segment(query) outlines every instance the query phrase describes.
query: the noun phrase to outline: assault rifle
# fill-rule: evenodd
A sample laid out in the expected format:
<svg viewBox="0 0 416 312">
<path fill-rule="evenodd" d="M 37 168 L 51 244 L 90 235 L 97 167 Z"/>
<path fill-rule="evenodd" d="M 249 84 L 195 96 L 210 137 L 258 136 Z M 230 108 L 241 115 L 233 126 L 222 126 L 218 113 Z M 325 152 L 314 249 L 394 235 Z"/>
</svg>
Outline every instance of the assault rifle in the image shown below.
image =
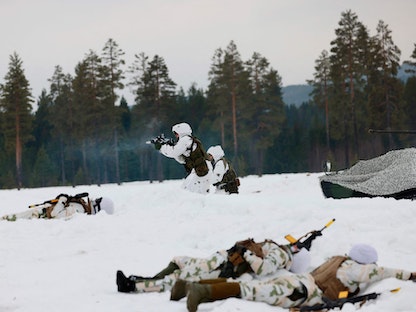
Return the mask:
<svg viewBox="0 0 416 312">
<path fill-rule="evenodd" d="M 157 145 L 155 144 L 165 145 L 165 144 L 173 146 L 175 143 L 173 139 L 171 138 L 167 138 L 163 135 L 165 134 L 160 134 L 160 135 L 156 137 L 151 139 L 151 140 L 146 141 L 146 144 L 152 144 Z"/>
<path fill-rule="evenodd" d="M 338 308 L 342 308 L 345 303 L 351 303 L 353 304 L 361 302 L 362 305 L 368 300 L 373 300 L 375 299 L 384 293 L 388 292 L 393 293 L 397 292 L 401 289 L 399 288 L 394 289 L 382 292 L 374 292 L 348 298 L 342 298 L 334 300 L 329 299 L 324 297 L 323 299 L 324 303 L 311 306 L 302 306 L 304 307 L 290 309 L 290 312 L 316 311 L 327 310 Z"/>
<path fill-rule="evenodd" d="M 298 249 L 306 248 L 309 251 L 311 247 L 312 242 L 316 237 L 321 236 L 322 236 L 322 231 L 331 225 L 335 220 L 336 219 L 333 219 L 327 223 L 322 229 L 318 230 L 311 231 L 307 233 L 298 239 L 296 239 L 291 235 L 289 234 L 285 236 L 285 240 L 286 239 L 290 242 L 292 246 L 297 246 Z M 302 241 L 300 240 L 304 238 L 306 238 Z"/>
<path fill-rule="evenodd" d="M 83 193 L 81 193 L 74 195 L 76 196 L 69 196 L 65 194 L 61 194 L 57 196 L 57 198 L 45 201 L 42 203 L 29 205 L 29 208 L 33 208 L 46 205 L 47 204 L 51 204 L 49 205 L 56 204 L 58 201 L 60 196 L 66 196 L 68 197 L 68 201 L 73 198 L 78 199 L 84 197 L 86 197 L 90 194 L 86 192 Z"/>
</svg>

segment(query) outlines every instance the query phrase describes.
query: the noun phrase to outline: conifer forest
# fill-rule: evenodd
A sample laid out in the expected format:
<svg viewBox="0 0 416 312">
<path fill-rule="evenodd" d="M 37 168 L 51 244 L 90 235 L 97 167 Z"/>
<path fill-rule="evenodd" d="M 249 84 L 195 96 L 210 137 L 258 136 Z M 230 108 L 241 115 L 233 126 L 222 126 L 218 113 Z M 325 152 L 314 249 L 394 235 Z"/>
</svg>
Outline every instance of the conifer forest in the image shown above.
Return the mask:
<svg viewBox="0 0 416 312">
<path fill-rule="evenodd" d="M 227 46 L 213 50 L 210 66 L 207 70 L 209 84 L 205 90 L 195 85 L 180 87 L 170 78 L 168 65 L 162 55 L 135 54 L 133 64 L 125 64 L 123 50 L 114 39 L 108 39 L 99 53 L 90 49 L 76 65 L 73 74 L 66 73 L 57 65 L 42 92 L 36 99 L 31 93 L 30 83 L 25 76 L 24 61 L 16 51 L 9 56 L 7 73 L 1 73 L 0 88 L 0 188 L 15 188 L 114 183 L 142 180 L 160 181 L 185 177 L 185 170 L 180 164 L 159 154 L 147 141 L 163 133 L 167 137 L 174 137 L 170 129 L 175 123 L 188 122 L 207 150 L 210 145 L 221 145 L 239 176 L 260 175 L 271 173 L 321 172 L 326 161 L 331 161 L 333 170 L 341 170 L 351 166 L 359 160 L 378 156 L 390 150 L 416 146 L 416 43 L 412 55 L 401 56 L 400 48 L 395 45 L 392 31 L 384 21 L 380 20 L 375 33 L 371 34 L 366 26 L 353 11 L 342 12 L 329 49 L 316 56 L 313 78 L 304 82 L 312 87 L 311 99 L 298 106 L 285 104 L 282 95 L 282 78 L 266 57 L 254 51 L 250 59 L 241 59 L 237 44 L 232 39 Z M 133 90 L 134 102 L 130 103 L 118 93 L 128 87 Z M 406 67 L 406 80 L 398 76 L 399 70 Z"/>
</svg>

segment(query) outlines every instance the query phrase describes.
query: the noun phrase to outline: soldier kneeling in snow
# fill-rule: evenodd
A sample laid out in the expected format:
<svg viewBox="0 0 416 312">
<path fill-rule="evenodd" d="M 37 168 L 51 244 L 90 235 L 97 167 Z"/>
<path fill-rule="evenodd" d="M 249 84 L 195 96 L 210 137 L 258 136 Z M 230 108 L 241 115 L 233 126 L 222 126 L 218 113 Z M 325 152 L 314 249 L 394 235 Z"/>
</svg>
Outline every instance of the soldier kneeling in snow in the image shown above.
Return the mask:
<svg viewBox="0 0 416 312">
<path fill-rule="evenodd" d="M 88 197 L 88 193 L 81 193 L 74 196 L 70 196 L 66 194 L 60 194 L 54 199 L 46 201 L 43 203 L 29 206 L 29 210 L 20 213 L 4 215 L 2 218 L 3 220 L 14 221 L 17 219 L 33 219 L 46 218 L 44 219 L 62 218 L 67 219 L 71 217 L 76 213 L 96 214 L 102 210 L 111 215 L 114 211 L 114 206 L 111 199 L 104 197 L 91 200 Z M 87 196 L 86 200 L 82 199 Z"/>
<path fill-rule="evenodd" d="M 230 162 L 226 159 L 224 151 L 220 145 L 215 145 L 217 146 L 212 146 L 207 150 L 208 158 L 211 162 L 213 169 L 212 179 L 212 183 L 216 188 L 216 192 L 224 192 L 229 194 L 236 193 L 238 194 L 238 189 L 240 182 L 237 176 L 235 170 L 231 166 Z"/>
</svg>

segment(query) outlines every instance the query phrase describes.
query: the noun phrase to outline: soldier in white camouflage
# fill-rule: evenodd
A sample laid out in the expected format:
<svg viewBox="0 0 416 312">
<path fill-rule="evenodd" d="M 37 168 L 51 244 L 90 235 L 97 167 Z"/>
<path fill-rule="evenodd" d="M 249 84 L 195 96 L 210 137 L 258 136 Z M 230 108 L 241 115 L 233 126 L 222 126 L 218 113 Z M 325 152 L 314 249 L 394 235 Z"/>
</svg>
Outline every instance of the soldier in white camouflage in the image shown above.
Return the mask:
<svg viewBox="0 0 416 312">
<path fill-rule="evenodd" d="M 230 250 L 220 250 L 207 258 L 175 257 L 164 270 L 152 277 L 144 277 L 132 275 L 126 277 L 122 271 L 117 271 L 116 280 L 119 292 L 137 293 L 154 292 L 161 292 L 171 290 L 176 281 L 196 282 L 202 280 L 220 278 L 221 281 L 232 280 L 245 273 L 260 277 L 272 274 L 281 269 L 290 269 L 296 260 L 290 245 L 281 246 L 270 240 L 266 240 L 261 243 L 255 243 L 257 250 L 254 252 L 248 249 L 239 250 L 239 257 L 233 257 L 232 261 L 236 260 L 235 267 L 230 261 L 230 252 L 235 246 L 239 246 L 239 241 Z M 179 300 L 185 296 L 184 290 L 185 284 L 182 284 L 181 290 L 177 288 L 170 298 L 173 300 Z M 229 263 L 234 267 L 231 273 L 224 270 Z M 252 239 L 240 242 L 253 241 Z M 246 265 L 239 266 L 242 262 Z"/>
<path fill-rule="evenodd" d="M 79 213 L 91 215 L 95 215 L 101 211 L 104 211 L 109 214 L 114 214 L 114 203 L 110 198 L 102 197 L 94 199 L 90 199 L 87 193 L 81 193 L 74 196 L 72 196 L 65 194 L 60 194 L 54 199 L 46 201 L 40 204 L 30 205 L 28 210 L 24 211 L 5 215 L 0 218 L 0 220 L 15 221 L 19 219 L 63 219 L 67 220 L 71 218 L 76 214 Z"/>
<path fill-rule="evenodd" d="M 336 301 L 340 292 L 347 292 L 349 297 L 354 296 L 359 293 L 361 284 L 373 283 L 388 278 L 396 278 L 402 280 L 416 280 L 416 273 L 400 269 L 380 267 L 376 264 L 378 258 L 376 250 L 368 245 L 360 244 L 353 246 L 348 256 L 334 256 L 310 273 L 298 274 L 289 274 L 266 280 L 256 280 L 235 282 L 211 281 L 207 283 L 193 283 L 188 286 L 189 290 L 187 301 L 188 312 L 196 312 L 199 304 L 203 302 L 209 302 L 234 297 L 246 300 L 262 302 L 285 308 L 296 308 L 318 304 L 323 304 L 323 297 Z"/>
</svg>

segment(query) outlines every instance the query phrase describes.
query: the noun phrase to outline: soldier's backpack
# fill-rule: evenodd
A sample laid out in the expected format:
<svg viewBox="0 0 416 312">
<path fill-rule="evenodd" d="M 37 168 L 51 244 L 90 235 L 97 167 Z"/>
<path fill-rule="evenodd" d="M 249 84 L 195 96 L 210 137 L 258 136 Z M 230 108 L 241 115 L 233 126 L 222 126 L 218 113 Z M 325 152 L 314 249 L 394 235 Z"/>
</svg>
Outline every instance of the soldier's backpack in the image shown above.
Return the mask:
<svg viewBox="0 0 416 312">
<path fill-rule="evenodd" d="M 185 167 L 187 172 L 190 173 L 192 169 L 195 169 L 196 174 L 201 177 L 206 175 L 207 174 L 209 170 L 208 166 L 206 162 L 208 158 L 207 154 L 203 146 L 201 141 L 197 138 L 193 136 L 191 136 L 193 142 L 190 148 L 191 152 L 190 151 L 190 156 L 185 158 Z M 196 143 L 196 147 L 193 151 L 192 148 Z"/>
<path fill-rule="evenodd" d="M 240 186 L 240 182 L 235 171 L 232 167 L 230 163 L 224 158 L 223 159 L 224 165 L 228 164 L 229 169 L 226 172 L 223 177 L 221 184 L 225 184 L 224 185 L 223 189 L 227 192 L 232 193 L 238 193 L 238 187 Z"/>
</svg>

